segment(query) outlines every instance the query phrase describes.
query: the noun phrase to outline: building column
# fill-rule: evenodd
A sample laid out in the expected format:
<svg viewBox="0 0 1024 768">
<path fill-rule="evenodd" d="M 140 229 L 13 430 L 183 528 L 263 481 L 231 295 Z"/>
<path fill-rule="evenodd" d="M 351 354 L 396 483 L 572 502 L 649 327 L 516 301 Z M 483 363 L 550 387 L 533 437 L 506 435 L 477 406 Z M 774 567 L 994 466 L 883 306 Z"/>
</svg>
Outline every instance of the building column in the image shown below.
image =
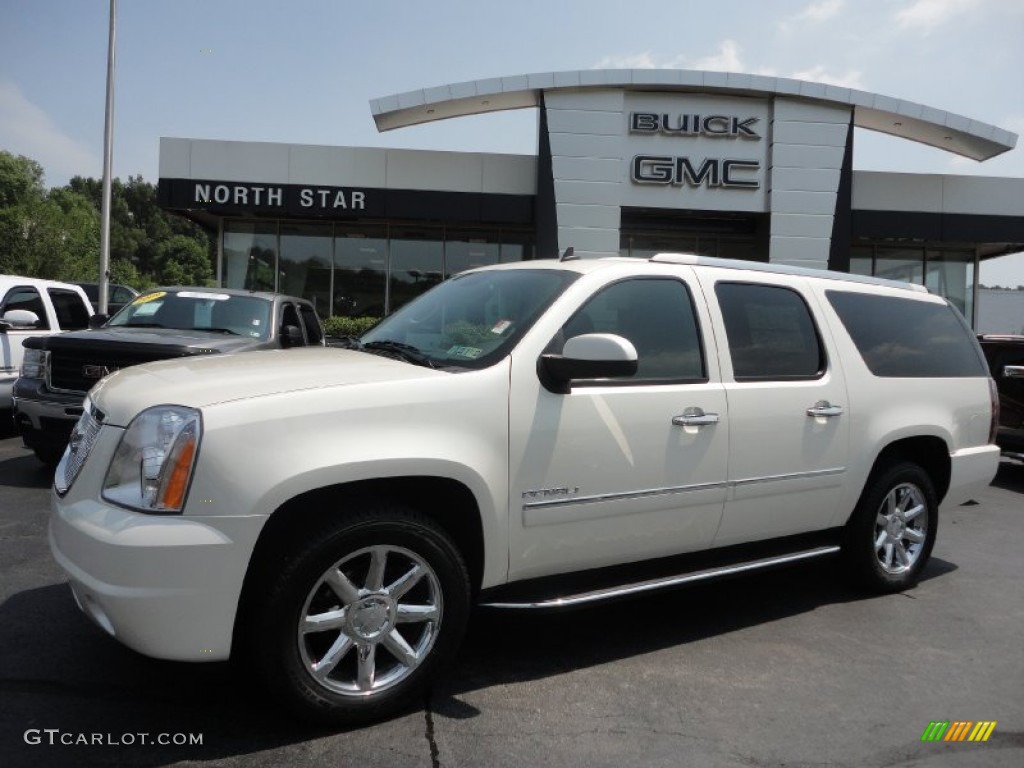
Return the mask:
<svg viewBox="0 0 1024 768">
<path fill-rule="evenodd" d="M 852 107 L 839 107 L 811 104 L 780 97 L 775 99 L 769 165 L 769 210 L 771 222 L 768 261 L 785 265 L 828 269 L 832 236 L 837 209 L 844 158 L 852 129 Z"/>
</svg>

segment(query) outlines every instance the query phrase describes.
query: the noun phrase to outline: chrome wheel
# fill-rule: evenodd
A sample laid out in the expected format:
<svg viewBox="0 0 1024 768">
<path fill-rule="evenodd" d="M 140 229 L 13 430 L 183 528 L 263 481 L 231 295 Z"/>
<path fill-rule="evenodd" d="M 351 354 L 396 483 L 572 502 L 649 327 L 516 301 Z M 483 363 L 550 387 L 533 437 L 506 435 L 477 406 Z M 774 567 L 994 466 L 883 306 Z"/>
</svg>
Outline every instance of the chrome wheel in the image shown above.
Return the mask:
<svg viewBox="0 0 1024 768">
<path fill-rule="evenodd" d="M 879 565 L 888 574 L 901 574 L 910 570 L 921 555 L 928 537 L 929 518 L 927 501 L 923 492 L 917 485 L 910 483 L 900 483 L 889 491 L 878 508 L 874 528 L 874 551 Z"/>
<path fill-rule="evenodd" d="M 326 570 L 311 589 L 301 611 L 297 630 L 299 650 L 304 668 L 319 685 L 335 693 L 355 697 L 363 697 L 389 689 L 409 677 L 431 652 L 442 621 L 442 590 L 436 573 L 422 557 L 407 549 L 395 546 L 370 546 L 349 554 Z"/>
</svg>

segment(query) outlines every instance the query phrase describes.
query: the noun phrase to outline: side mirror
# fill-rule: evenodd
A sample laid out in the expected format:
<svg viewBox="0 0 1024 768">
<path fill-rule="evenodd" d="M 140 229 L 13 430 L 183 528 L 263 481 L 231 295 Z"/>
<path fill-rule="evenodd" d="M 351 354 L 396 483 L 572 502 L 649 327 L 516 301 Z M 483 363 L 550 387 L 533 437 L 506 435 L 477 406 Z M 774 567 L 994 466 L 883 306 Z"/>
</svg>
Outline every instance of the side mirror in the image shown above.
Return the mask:
<svg viewBox="0 0 1024 768">
<path fill-rule="evenodd" d="M 36 313 L 29 310 L 19 309 L 15 309 L 5 312 L 0 323 L 0 331 L 17 330 L 33 330 L 37 329 L 40 321 L 39 317 Z"/>
<path fill-rule="evenodd" d="M 109 316 L 105 314 L 95 314 L 89 317 L 88 326 L 91 329 L 96 329 L 101 327 L 109 320 Z"/>
<path fill-rule="evenodd" d="M 561 355 L 549 354 L 542 355 L 538 363 L 538 372 L 545 387 L 554 392 L 565 394 L 569 392 L 571 381 L 579 379 L 599 379 L 628 377 L 637 373 L 638 357 L 635 347 L 629 340 L 615 334 L 591 333 L 574 337 L 566 341 Z"/>
<path fill-rule="evenodd" d="M 300 327 L 293 325 L 282 325 L 280 333 L 281 346 L 284 348 L 300 347 L 306 345 Z"/>
</svg>

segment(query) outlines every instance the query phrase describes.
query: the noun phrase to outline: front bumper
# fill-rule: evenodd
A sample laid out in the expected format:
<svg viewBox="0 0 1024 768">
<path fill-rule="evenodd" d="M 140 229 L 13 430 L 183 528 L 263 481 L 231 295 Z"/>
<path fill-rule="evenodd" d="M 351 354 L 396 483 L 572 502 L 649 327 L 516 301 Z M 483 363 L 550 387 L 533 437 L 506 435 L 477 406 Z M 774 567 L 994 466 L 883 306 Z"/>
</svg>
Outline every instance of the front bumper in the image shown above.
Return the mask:
<svg viewBox="0 0 1024 768">
<path fill-rule="evenodd" d="M 67 575 L 76 600 L 81 609 L 106 632 L 130 648 L 153 658 L 188 661 L 215 661 L 229 658 L 236 613 L 246 570 L 265 517 L 248 516 L 217 517 L 213 516 L 153 515 L 136 512 L 99 500 L 104 471 L 123 430 L 107 427 L 102 429 L 92 452 L 74 484 L 64 497 L 52 493 L 49 539 L 54 558 Z"/>
<path fill-rule="evenodd" d="M 18 432 L 29 447 L 50 444 L 61 447 L 66 445 L 71 432 L 83 410 L 82 403 L 85 395 L 69 395 L 51 392 L 42 380 L 18 378 L 13 387 L 13 417 Z"/>
<path fill-rule="evenodd" d="M 12 407 L 12 391 L 17 375 L 11 376 L 5 373 L 0 373 L 0 410 L 5 410 Z"/>
</svg>

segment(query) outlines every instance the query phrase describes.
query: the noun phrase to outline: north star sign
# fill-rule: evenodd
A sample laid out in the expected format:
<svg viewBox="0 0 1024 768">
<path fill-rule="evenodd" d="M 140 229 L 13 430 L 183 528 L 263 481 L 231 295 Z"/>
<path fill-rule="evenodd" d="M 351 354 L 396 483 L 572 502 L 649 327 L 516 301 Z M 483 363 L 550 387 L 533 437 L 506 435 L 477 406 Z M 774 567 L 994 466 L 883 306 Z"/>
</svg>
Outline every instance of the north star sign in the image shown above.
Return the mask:
<svg viewBox="0 0 1024 768">
<path fill-rule="evenodd" d="M 634 156 L 631 165 L 631 180 L 638 184 L 681 185 L 699 187 L 742 189 L 758 189 L 761 183 L 757 177 L 761 166 L 759 161 L 753 160 L 706 157 L 699 160 L 686 156 L 639 154 Z M 703 137 L 715 139 L 736 139 L 760 141 L 762 137 L 754 128 L 760 119 L 753 116 L 743 117 L 718 114 L 631 112 L 629 118 L 629 129 L 632 134 L 660 135 L 676 137 Z"/>
<path fill-rule="evenodd" d="M 193 203 L 230 205 L 254 208 L 269 207 L 297 207 L 319 211 L 361 211 L 366 209 L 366 196 L 364 191 L 332 187 L 296 187 L 292 185 L 266 185 L 227 183 L 195 182 Z M 293 199 L 286 200 L 286 195 Z"/>
</svg>

